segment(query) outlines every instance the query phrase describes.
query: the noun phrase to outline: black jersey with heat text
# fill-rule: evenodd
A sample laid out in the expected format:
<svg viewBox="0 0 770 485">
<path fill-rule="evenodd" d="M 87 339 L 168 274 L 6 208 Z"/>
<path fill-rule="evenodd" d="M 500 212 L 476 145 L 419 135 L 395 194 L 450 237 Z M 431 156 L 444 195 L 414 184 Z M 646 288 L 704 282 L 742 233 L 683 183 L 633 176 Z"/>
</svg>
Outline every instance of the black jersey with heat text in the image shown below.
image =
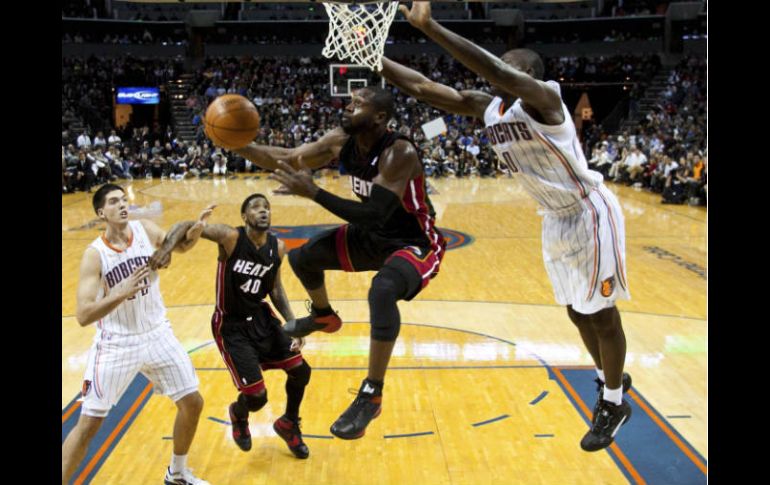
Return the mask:
<svg viewBox="0 0 770 485">
<path fill-rule="evenodd" d="M 385 223 L 374 231 L 376 235 L 386 239 L 393 239 L 432 248 L 437 250 L 442 242 L 442 236 L 435 226 L 435 212 L 427 194 L 425 175 L 421 172 L 417 177 L 409 180 L 400 205 Z M 369 153 L 359 153 L 354 137 L 350 137 L 341 149 L 339 160 L 344 173 L 350 175 L 352 189 L 356 196 L 364 202 L 368 201 L 373 185 L 372 181 L 379 173 L 379 163 L 382 152 L 397 140 L 402 139 L 414 144 L 409 138 L 399 133 L 388 130 L 384 136 L 377 142 Z"/>
<path fill-rule="evenodd" d="M 273 289 L 276 277 L 280 268 L 281 261 L 278 250 L 278 240 L 276 236 L 268 233 L 266 243 L 259 248 L 247 237 L 245 226 L 237 227 L 239 234 L 238 240 L 230 257 L 225 261 L 219 261 L 217 276 L 217 310 L 231 318 L 247 317 L 260 314 L 260 307 L 263 300 Z"/>
</svg>

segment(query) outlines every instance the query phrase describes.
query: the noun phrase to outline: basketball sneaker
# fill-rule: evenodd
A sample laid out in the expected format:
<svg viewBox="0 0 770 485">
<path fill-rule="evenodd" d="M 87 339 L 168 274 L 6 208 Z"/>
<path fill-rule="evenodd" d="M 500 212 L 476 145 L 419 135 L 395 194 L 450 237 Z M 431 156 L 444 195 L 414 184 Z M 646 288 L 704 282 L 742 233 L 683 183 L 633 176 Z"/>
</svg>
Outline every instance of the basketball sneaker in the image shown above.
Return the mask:
<svg viewBox="0 0 770 485">
<path fill-rule="evenodd" d="M 290 320 L 283 327 L 287 335 L 297 338 L 304 337 L 316 331 L 320 331 L 328 333 L 333 333 L 338 331 L 342 325 L 342 321 L 335 311 L 331 311 L 331 313 L 323 316 L 317 314 L 316 310 L 308 303 L 308 308 L 310 315 L 302 318 Z"/>
<path fill-rule="evenodd" d="M 308 458 L 309 454 L 309 450 L 305 443 L 303 442 L 300 427 L 300 417 L 296 422 L 284 416 L 283 416 L 274 422 L 273 427 L 274 431 L 286 442 L 290 450 L 297 458 L 304 459 Z"/>
<path fill-rule="evenodd" d="M 605 383 L 601 379 L 597 377 L 594 381 L 597 385 L 597 389 L 598 397 L 593 410 L 592 419 L 592 423 L 597 414 L 599 406 L 599 402 L 602 400 Z M 632 386 L 632 379 L 630 374 L 624 372 L 622 376 L 622 391 L 625 395 Z"/>
<path fill-rule="evenodd" d="M 364 379 L 355 399 L 349 407 L 333 424 L 330 429 L 331 433 L 335 436 L 342 439 L 350 440 L 359 438 L 363 436 L 370 421 L 379 416 L 381 411 L 382 391 L 381 386 L 373 383 L 367 379 Z"/>
<path fill-rule="evenodd" d="M 621 426 L 628 422 L 632 413 L 631 405 L 624 401 L 619 405 L 600 399 L 591 428 L 581 441 L 580 445 L 583 450 L 591 452 L 600 450 L 606 448 L 614 441 L 614 437 Z"/>
<path fill-rule="evenodd" d="M 233 407 L 235 403 L 231 403 L 229 410 L 229 414 L 232 425 L 231 431 L 233 439 L 239 448 L 245 451 L 249 451 L 252 446 L 252 442 L 248 422 L 248 418 L 240 419 L 236 417 L 233 411 Z"/>
<path fill-rule="evenodd" d="M 210 483 L 194 476 L 189 468 L 186 468 L 180 472 L 172 474 L 169 466 L 164 479 L 164 485 L 210 485 Z"/>
</svg>

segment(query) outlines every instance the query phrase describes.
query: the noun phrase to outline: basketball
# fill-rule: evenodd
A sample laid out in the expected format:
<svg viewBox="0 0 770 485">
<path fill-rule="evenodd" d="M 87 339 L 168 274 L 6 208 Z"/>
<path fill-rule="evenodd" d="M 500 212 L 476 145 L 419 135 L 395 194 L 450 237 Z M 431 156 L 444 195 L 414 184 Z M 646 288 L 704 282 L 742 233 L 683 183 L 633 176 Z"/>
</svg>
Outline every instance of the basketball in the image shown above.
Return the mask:
<svg viewBox="0 0 770 485">
<path fill-rule="evenodd" d="M 260 116 L 254 104 L 243 96 L 235 94 L 226 94 L 214 99 L 208 107 L 203 120 L 205 132 L 209 139 L 217 146 L 230 150 L 241 148 L 247 145 L 254 140 L 258 133 L 260 125 Z"/>
</svg>

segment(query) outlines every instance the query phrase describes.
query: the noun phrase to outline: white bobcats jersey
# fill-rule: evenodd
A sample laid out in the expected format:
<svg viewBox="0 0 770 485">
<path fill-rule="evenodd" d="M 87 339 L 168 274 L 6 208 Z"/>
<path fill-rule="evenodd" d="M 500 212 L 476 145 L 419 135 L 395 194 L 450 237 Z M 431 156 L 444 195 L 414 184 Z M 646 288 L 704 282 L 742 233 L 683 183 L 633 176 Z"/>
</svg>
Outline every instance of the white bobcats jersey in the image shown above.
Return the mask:
<svg viewBox="0 0 770 485">
<path fill-rule="evenodd" d="M 518 175 L 523 187 L 546 211 L 556 211 L 572 206 L 601 184 L 603 180 L 602 175 L 588 169 L 587 163 L 578 139 L 572 118 L 566 106 L 562 103 L 564 122 L 560 125 L 547 126 L 537 122 L 524 111 L 521 99 L 517 99 L 513 106 L 506 108 L 502 105 L 502 99 L 496 96 L 485 110 L 484 117 L 487 135 L 500 161 L 505 164 Z M 559 84 L 553 80 L 546 83 L 553 88 L 561 95 Z"/>
<path fill-rule="evenodd" d="M 98 331 L 97 338 L 102 334 L 133 335 L 145 333 L 167 323 L 166 310 L 159 288 L 159 280 L 156 272 L 150 286 L 138 292 L 132 297 L 124 301 L 110 313 L 97 322 Z M 102 235 L 89 245 L 99 252 L 101 260 L 101 276 L 102 284 L 96 300 L 104 298 L 112 289 L 149 260 L 155 249 L 140 221 L 128 221 L 132 234 L 128 247 L 124 251 L 112 248 Z"/>
</svg>

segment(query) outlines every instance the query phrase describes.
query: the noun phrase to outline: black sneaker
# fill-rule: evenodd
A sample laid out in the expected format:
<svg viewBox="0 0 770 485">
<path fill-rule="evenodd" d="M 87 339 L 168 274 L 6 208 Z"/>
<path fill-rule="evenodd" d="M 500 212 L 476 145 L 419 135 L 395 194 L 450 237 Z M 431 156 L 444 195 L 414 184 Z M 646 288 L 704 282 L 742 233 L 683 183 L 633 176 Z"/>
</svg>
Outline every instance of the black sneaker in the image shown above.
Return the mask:
<svg viewBox="0 0 770 485">
<path fill-rule="evenodd" d="M 248 425 L 248 418 L 242 419 L 238 419 L 233 412 L 233 407 L 235 403 L 231 403 L 229 410 L 229 414 L 232 425 L 232 435 L 233 439 L 240 449 L 244 451 L 249 451 L 252 446 L 252 442 Z"/>
<path fill-rule="evenodd" d="M 370 421 L 379 416 L 381 411 L 382 391 L 381 387 L 371 383 L 367 378 L 362 383 L 356 398 L 346 411 L 334 422 L 330 429 L 331 433 L 335 436 L 342 439 L 350 440 L 359 438 L 363 436 Z"/>
<path fill-rule="evenodd" d="M 591 452 L 600 450 L 606 448 L 614 441 L 614 437 L 621 426 L 628 422 L 632 413 L 631 405 L 624 401 L 619 405 L 603 400 L 599 400 L 598 409 L 591 428 L 581 441 L 580 445 L 583 450 Z"/>
<path fill-rule="evenodd" d="M 597 377 L 594 381 L 597 385 L 597 391 L 598 395 L 597 400 L 593 409 L 592 420 L 592 424 L 598 412 L 599 402 L 602 400 L 605 383 L 601 379 Z M 630 374 L 624 372 L 622 376 L 622 390 L 623 394 L 628 392 L 632 385 L 632 379 Z"/>
<path fill-rule="evenodd" d="M 296 422 L 284 416 L 275 421 L 273 425 L 274 430 L 287 444 L 290 450 L 297 458 L 304 459 L 308 458 L 309 454 L 309 449 L 303 441 L 299 425 L 299 418 Z"/>
<path fill-rule="evenodd" d="M 283 328 L 288 336 L 298 338 L 304 337 L 316 331 L 320 331 L 328 333 L 333 333 L 338 331 L 342 325 L 342 321 L 335 311 L 330 314 L 322 316 L 317 315 L 316 311 L 308 304 L 310 315 L 305 317 L 287 321 Z"/>
</svg>

